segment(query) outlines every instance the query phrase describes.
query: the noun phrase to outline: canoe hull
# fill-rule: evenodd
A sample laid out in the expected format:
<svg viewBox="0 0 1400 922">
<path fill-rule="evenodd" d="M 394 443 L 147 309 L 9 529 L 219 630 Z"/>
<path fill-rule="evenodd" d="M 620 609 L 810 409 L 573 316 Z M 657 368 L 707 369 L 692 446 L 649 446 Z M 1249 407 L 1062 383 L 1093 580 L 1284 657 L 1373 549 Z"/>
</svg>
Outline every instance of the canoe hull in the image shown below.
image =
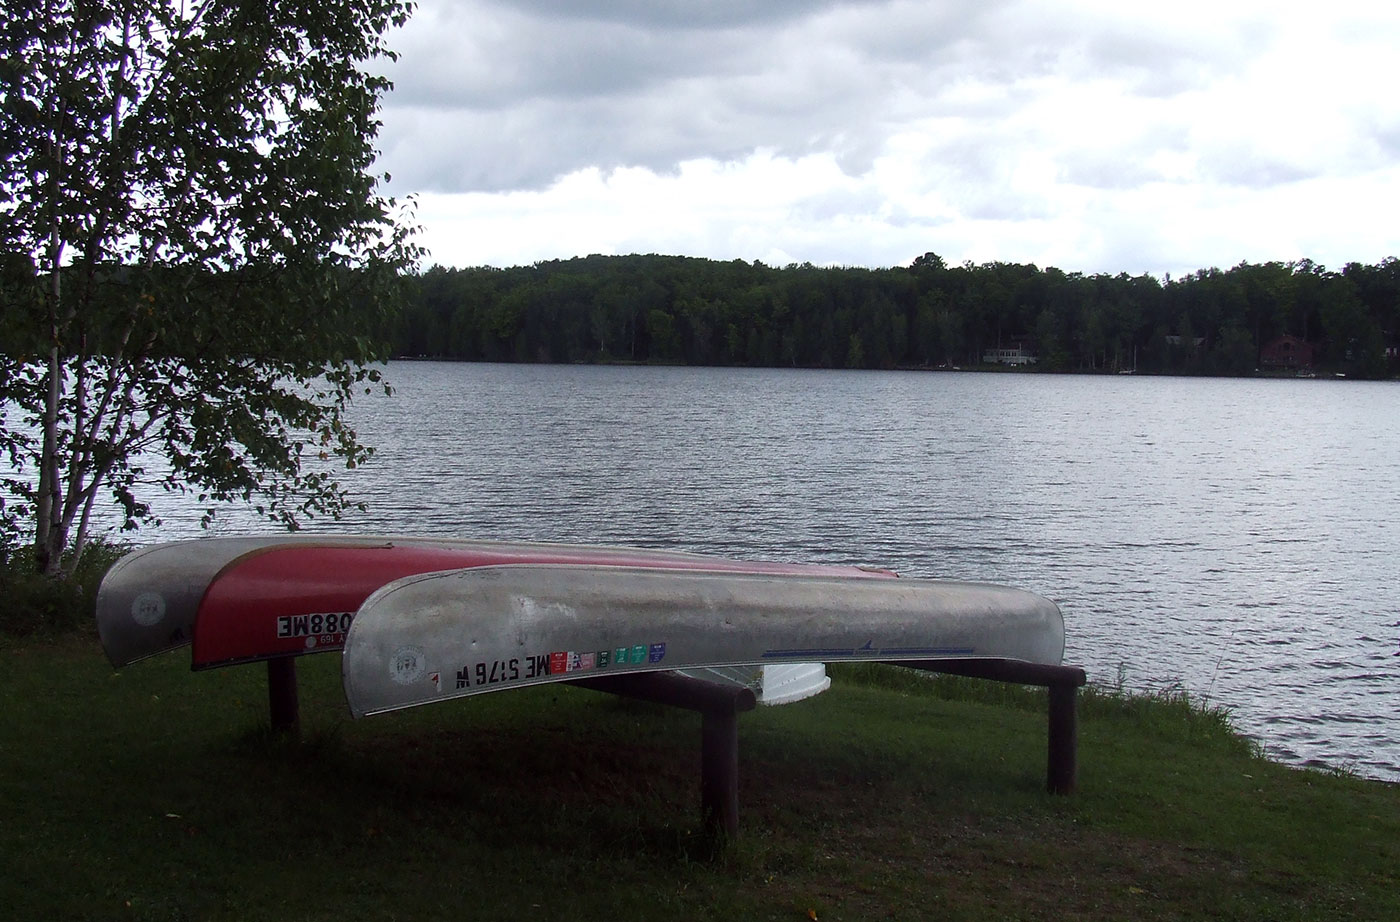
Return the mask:
<svg viewBox="0 0 1400 922">
<path fill-rule="evenodd" d="M 1063 619 L 1055 603 L 1021 590 L 983 584 L 928 580 L 657 570 L 643 568 L 535 565 L 487 567 L 408 577 L 380 588 L 359 608 L 345 641 L 341 672 L 350 709 L 356 717 L 510 688 L 616 673 L 791 663 L 996 658 L 1059 665 L 1064 645 Z"/>
</svg>

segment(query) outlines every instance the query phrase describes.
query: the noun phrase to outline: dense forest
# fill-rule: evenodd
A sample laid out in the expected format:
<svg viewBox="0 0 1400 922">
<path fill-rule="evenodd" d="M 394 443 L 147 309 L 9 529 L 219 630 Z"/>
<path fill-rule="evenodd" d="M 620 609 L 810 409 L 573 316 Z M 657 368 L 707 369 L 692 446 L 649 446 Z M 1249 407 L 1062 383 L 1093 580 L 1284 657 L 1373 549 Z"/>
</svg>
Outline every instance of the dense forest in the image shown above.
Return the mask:
<svg viewBox="0 0 1400 922">
<path fill-rule="evenodd" d="M 1400 261 L 1391 256 L 1377 265 L 1350 264 L 1335 272 L 1306 260 L 1206 269 L 1176 280 L 1140 275 L 1087 275 L 1006 262 L 951 267 L 931 252 L 907 266 L 886 269 L 790 267 L 667 256 L 593 256 L 507 269 L 435 267 L 412 278 L 409 300 L 390 336 L 397 355 L 487 361 L 559 363 L 602 362 L 865 368 L 978 366 L 997 348 L 1035 357 L 1035 370 L 1230 375 L 1325 372 L 1375 378 L 1400 375 Z M 1277 350 L 1286 337 L 1302 351 L 1282 361 Z"/>
</svg>

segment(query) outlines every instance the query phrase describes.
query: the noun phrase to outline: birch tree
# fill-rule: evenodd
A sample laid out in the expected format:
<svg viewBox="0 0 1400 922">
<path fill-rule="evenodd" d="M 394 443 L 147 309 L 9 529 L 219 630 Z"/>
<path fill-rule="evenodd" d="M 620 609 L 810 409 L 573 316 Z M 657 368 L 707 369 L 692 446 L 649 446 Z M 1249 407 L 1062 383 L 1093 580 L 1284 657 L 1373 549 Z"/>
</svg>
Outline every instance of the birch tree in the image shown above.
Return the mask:
<svg viewBox="0 0 1400 922">
<path fill-rule="evenodd" d="M 220 502 L 245 500 L 270 519 L 293 528 L 310 516 L 342 514 L 351 502 L 337 470 L 363 462 L 368 451 L 345 421 L 346 402 L 359 390 L 381 386 L 374 337 L 394 302 L 399 274 L 419 257 L 403 206 L 382 194 L 374 167 L 379 103 L 390 84 L 373 69 L 389 58 L 386 31 L 407 21 L 410 4 L 396 0 L 6 0 L 0 12 L 0 277 L 4 308 L 0 346 L 0 457 L 6 464 L 0 512 L 30 524 L 39 569 L 59 576 L 86 543 L 97 504 L 115 500 L 129 528 L 149 519 L 151 489 L 192 492 L 212 515 Z"/>
</svg>

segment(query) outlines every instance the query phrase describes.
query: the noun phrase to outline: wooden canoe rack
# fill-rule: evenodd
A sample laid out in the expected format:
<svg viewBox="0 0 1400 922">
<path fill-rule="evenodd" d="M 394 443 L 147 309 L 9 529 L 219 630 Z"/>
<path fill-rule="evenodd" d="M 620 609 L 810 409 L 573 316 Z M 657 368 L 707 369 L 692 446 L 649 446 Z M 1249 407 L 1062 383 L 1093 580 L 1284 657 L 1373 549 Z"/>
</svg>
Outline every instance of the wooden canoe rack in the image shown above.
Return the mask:
<svg viewBox="0 0 1400 922">
<path fill-rule="evenodd" d="M 701 806 L 703 826 L 710 833 L 732 838 L 738 834 L 738 713 L 755 709 L 756 698 L 750 689 L 725 685 L 666 672 L 590 678 L 569 683 L 599 691 L 697 711 L 702 715 L 701 746 Z M 928 671 L 1048 688 L 1048 724 L 1047 791 L 1065 796 L 1074 792 L 1077 781 L 1077 691 L 1087 683 L 1086 672 L 1080 667 L 1043 665 L 1003 659 L 952 659 L 919 661 L 899 660 L 889 664 Z"/>
<path fill-rule="evenodd" d="M 1086 673 L 1081 667 L 1047 665 L 1000 659 L 970 659 L 958 659 L 919 661 L 899 661 L 891 664 L 928 671 L 1011 683 L 1046 687 L 1048 691 L 1047 791 L 1052 794 L 1067 795 L 1075 791 L 1077 784 L 1077 691 L 1087 683 Z"/>
<path fill-rule="evenodd" d="M 733 837 L 738 831 L 738 713 L 755 709 L 757 699 L 752 689 L 707 681 L 670 672 L 655 672 L 588 678 L 569 683 L 594 690 L 700 712 L 702 716 L 701 741 L 701 800 L 702 824 L 707 831 Z"/>
<path fill-rule="evenodd" d="M 749 688 L 712 682 L 668 671 L 589 677 L 567 683 L 594 690 L 699 712 L 701 716 L 701 807 L 703 828 L 710 834 L 733 839 L 738 833 L 738 714 L 756 708 L 756 694 Z M 885 661 L 889 664 L 933 672 L 1048 688 L 1048 718 L 1047 790 L 1054 795 L 1073 794 L 1077 781 L 1077 691 L 1087 683 L 1086 674 L 1081 667 L 1042 665 L 1010 659 L 958 659 Z M 300 730 L 294 657 L 267 660 L 270 714 L 273 732 L 296 734 Z"/>
</svg>

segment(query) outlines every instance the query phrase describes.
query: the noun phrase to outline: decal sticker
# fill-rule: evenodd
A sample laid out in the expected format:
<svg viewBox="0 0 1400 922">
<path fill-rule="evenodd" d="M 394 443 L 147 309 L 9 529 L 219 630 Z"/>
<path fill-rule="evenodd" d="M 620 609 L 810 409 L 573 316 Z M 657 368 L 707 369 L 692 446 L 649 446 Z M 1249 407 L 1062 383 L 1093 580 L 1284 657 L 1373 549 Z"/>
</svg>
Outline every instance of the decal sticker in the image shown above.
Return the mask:
<svg viewBox="0 0 1400 922">
<path fill-rule="evenodd" d="M 132 619 L 139 625 L 145 627 L 152 627 L 163 619 L 166 609 L 165 601 L 160 594 L 153 592 L 143 592 L 134 598 L 131 607 Z"/>
<path fill-rule="evenodd" d="M 596 653 L 592 652 L 579 654 L 579 668 L 585 670 L 590 670 L 595 668 L 596 662 Z"/>
<path fill-rule="evenodd" d="M 633 645 L 630 650 L 630 663 L 634 665 L 640 665 L 645 663 L 647 657 L 648 649 L 646 645 Z"/>
<path fill-rule="evenodd" d="M 567 658 L 567 671 L 576 671 L 582 668 L 581 663 L 581 654 L 574 652 L 569 652 Z"/>
<path fill-rule="evenodd" d="M 429 680 L 434 687 L 435 692 L 441 692 L 441 676 L 440 672 L 432 672 L 429 676 Z"/>
<path fill-rule="evenodd" d="M 562 674 L 567 671 L 568 657 L 568 653 L 564 652 L 554 652 L 550 654 L 550 659 L 549 674 Z"/>
<path fill-rule="evenodd" d="M 596 652 L 596 660 L 597 668 L 604 669 L 609 666 L 610 658 L 610 651 L 606 650 Z"/>
<path fill-rule="evenodd" d="M 418 647 L 400 647 L 394 654 L 390 662 L 390 676 L 396 684 L 407 685 L 421 678 L 425 671 L 424 652 Z"/>
<path fill-rule="evenodd" d="M 615 663 L 620 666 L 626 665 L 628 662 L 628 647 L 619 647 L 614 650 L 614 654 L 613 658 Z"/>
<path fill-rule="evenodd" d="M 661 662 L 664 658 L 666 650 L 666 643 L 660 643 L 658 644 L 651 644 L 649 648 L 649 662 L 654 664 Z"/>
</svg>

